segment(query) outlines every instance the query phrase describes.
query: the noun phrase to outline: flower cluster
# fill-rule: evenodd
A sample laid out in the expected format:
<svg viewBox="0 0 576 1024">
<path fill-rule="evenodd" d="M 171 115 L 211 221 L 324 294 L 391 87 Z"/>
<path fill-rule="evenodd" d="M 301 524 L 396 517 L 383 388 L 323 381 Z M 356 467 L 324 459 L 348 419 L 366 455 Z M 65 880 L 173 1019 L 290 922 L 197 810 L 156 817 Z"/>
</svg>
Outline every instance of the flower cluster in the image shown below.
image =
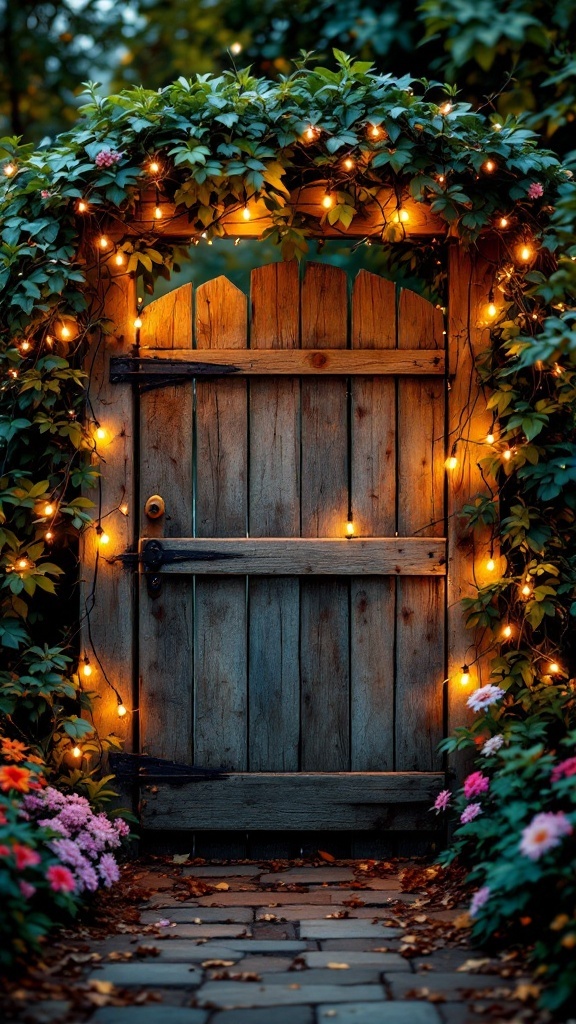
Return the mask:
<svg viewBox="0 0 576 1024">
<path fill-rule="evenodd" d="M 95 165 L 99 168 L 108 168 L 120 162 L 122 158 L 123 154 L 118 151 L 110 149 L 102 149 L 96 156 L 94 160 Z"/>
</svg>

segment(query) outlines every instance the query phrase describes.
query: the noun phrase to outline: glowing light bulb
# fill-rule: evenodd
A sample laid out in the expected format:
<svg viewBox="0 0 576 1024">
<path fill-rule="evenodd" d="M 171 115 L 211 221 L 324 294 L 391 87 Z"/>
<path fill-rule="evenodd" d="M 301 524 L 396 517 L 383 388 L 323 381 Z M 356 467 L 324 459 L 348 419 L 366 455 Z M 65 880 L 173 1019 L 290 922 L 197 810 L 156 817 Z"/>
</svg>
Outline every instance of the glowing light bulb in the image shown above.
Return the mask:
<svg viewBox="0 0 576 1024">
<path fill-rule="evenodd" d="M 492 319 L 496 316 L 497 312 L 497 306 L 492 302 L 488 304 L 486 311 L 488 318 Z"/>
<path fill-rule="evenodd" d="M 349 171 L 353 170 L 355 166 L 355 161 L 350 157 L 346 157 L 348 158 L 344 159 L 343 164 L 344 168 Z"/>
<path fill-rule="evenodd" d="M 127 516 L 129 513 L 129 507 L 127 503 L 124 503 L 119 506 L 119 510 L 122 515 Z"/>
<path fill-rule="evenodd" d="M 93 671 L 92 667 L 88 661 L 86 661 L 82 669 L 82 672 L 85 678 L 89 678 L 92 675 Z"/>
<path fill-rule="evenodd" d="M 20 351 L 23 352 L 28 352 L 31 348 L 31 344 L 28 340 L 24 340 L 21 344 L 20 347 Z"/>
<path fill-rule="evenodd" d="M 460 679 L 461 685 L 465 686 L 469 684 L 470 680 L 470 674 L 468 664 L 463 664 Z"/>
<path fill-rule="evenodd" d="M 9 162 L 5 164 L 2 168 L 3 172 L 6 177 L 11 177 L 15 174 L 17 169 L 15 164 L 13 162 Z"/>
<path fill-rule="evenodd" d="M 95 432 L 96 436 L 99 440 L 104 440 L 106 437 L 106 430 L 102 427 L 98 427 Z"/>
<path fill-rule="evenodd" d="M 503 457 L 505 461 L 510 461 L 511 457 L 512 459 L 512 454 L 513 454 L 511 449 L 506 449 L 503 453 Z"/>
<path fill-rule="evenodd" d="M 330 209 L 334 205 L 334 201 L 333 196 L 327 193 L 322 200 L 322 206 L 326 209 Z"/>
<path fill-rule="evenodd" d="M 71 752 L 74 757 L 77 758 L 81 757 L 82 753 L 82 752 L 81 748 L 77 745 L 73 747 Z"/>
<path fill-rule="evenodd" d="M 115 262 L 117 266 L 121 266 L 124 265 L 125 261 L 125 257 L 123 253 L 122 252 L 118 252 L 115 256 Z"/>
<path fill-rule="evenodd" d="M 449 114 L 452 110 L 452 104 L 448 101 L 447 101 L 441 105 L 439 109 L 442 114 L 445 115 Z"/>
<path fill-rule="evenodd" d="M 354 534 L 355 530 L 354 524 L 352 520 L 348 520 L 346 523 L 345 530 L 347 536 L 351 538 Z"/>
<path fill-rule="evenodd" d="M 242 51 L 243 48 L 241 42 L 236 41 L 231 44 L 230 49 L 231 53 L 235 56 L 239 55 Z"/>
<path fill-rule="evenodd" d="M 483 169 L 488 173 L 492 173 L 496 168 L 496 164 L 494 160 L 488 159 L 483 165 Z"/>
<path fill-rule="evenodd" d="M 558 663 L 556 662 L 551 662 L 549 665 L 548 670 L 550 674 L 556 674 L 560 672 L 560 667 Z"/>
<path fill-rule="evenodd" d="M 495 438 L 494 434 L 490 432 L 490 433 L 487 434 L 486 438 L 486 442 L 489 446 L 490 445 L 494 444 Z"/>
<path fill-rule="evenodd" d="M 529 597 L 532 591 L 531 592 L 531 587 L 527 581 L 523 586 L 521 590 L 522 595 L 525 597 Z"/>
<path fill-rule="evenodd" d="M 99 542 L 101 546 L 106 546 L 109 542 L 110 539 L 108 534 L 106 532 L 102 532 L 99 536 Z"/>
<path fill-rule="evenodd" d="M 52 515 L 54 511 L 54 507 L 51 503 L 47 503 L 44 507 L 43 514 L 44 516 L 48 516 Z"/>
<path fill-rule="evenodd" d="M 108 248 L 109 244 L 109 239 L 104 235 L 102 235 L 98 240 L 98 244 L 100 248 L 104 250 L 104 249 Z"/>
<path fill-rule="evenodd" d="M 486 564 L 486 570 L 490 572 L 494 571 L 496 565 L 495 561 L 492 557 L 490 558 L 489 558 Z"/>
<path fill-rule="evenodd" d="M 68 340 L 71 336 L 71 331 L 69 327 L 65 324 L 61 327 L 60 335 L 63 340 Z"/>
<path fill-rule="evenodd" d="M 509 625 L 507 625 L 503 627 L 502 632 L 502 636 L 507 639 L 509 639 L 512 635 L 512 627 Z"/>
<path fill-rule="evenodd" d="M 161 208 L 157 204 L 154 211 L 154 215 L 155 219 L 160 220 L 163 216 Z"/>
<path fill-rule="evenodd" d="M 410 215 L 408 211 L 404 208 L 400 208 L 395 212 L 394 217 L 395 222 L 405 223 L 409 221 Z"/>
<path fill-rule="evenodd" d="M 49 530 L 45 532 L 44 537 L 46 541 L 50 541 L 52 540 L 54 535 L 52 531 L 50 530 Z"/>
<path fill-rule="evenodd" d="M 520 250 L 520 258 L 522 262 L 526 263 L 530 261 L 533 255 L 532 250 L 528 245 L 523 245 Z"/>
<path fill-rule="evenodd" d="M 310 142 L 314 141 L 319 133 L 317 128 L 313 125 L 309 125 L 309 126 L 304 133 L 304 136 L 307 141 Z"/>
<path fill-rule="evenodd" d="M 445 175 L 441 174 L 439 175 L 438 175 L 437 179 L 439 183 L 443 184 L 445 181 L 446 180 Z"/>
<path fill-rule="evenodd" d="M 80 199 L 77 204 L 77 212 L 84 213 L 88 211 L 89 205 L 84 199 Z"/>
<path fill-rule="evenodd" d="M 450 455 L 446 460 L 445 465 L 446 469 L 450 470 L 454 470 L 458 464 L 458 458 L 454 455 Z"/>
<path fill-rule="evenodd" d="M 20 559 L 19 559 L 17 564 L 19 569 L 23 570 L 27 568 L 29 564 L 27 559 L 26 558 L 22 558 Z"/>
<path fill-rule="evenodd" d="M 18 370 L 13 368 L 8 371 L 9 376 L 10 376 L 14 379 L 18 379 Z"/>
<path fill-rule="evenodd" d="M 119 702 L 118 705 L 117 710 L 118 716 L 122 718 L 123 717 L 127 714 L 127 710 L 125 706 L 124 706 L 122 702 Z"/>
<path fill-rule="evenodd" d="M 495 131 L 499 131 L 502 129 L 502 125 L 498 122 L 495 122 L 493 125 L 493 130 Z"/>
<path fill-rule="evenodd" d="M 499 221 L 499 226 L 501 229 L 505 229 L 509 224 L 509 219 L 505 217 L 501 217 Z"/>
<path fill-rule="evenodd" d="M 138 330 L 142 327 L 143 323 L 141 316 L 137 316 L 134 321 L 133 324 L 134 328 Z"/>
<path fill-rule="evenodd" d="M 383 131 L 381 127 L 377 125 L 371 125 L 369 128 L 369 132 L 370 136 L 374 139 L 378 139 L 382 137 Z"/>
<path fill-rule="evenodd" d="M 242 211 L 242 216 L 245 221 L 249 221 L 251 217 L 251 213 L 247 205 L 245 205 Z"/>
<path fill-rule="evenodd" d="M 153 174 L 158 174 L 160 170 L 160 164 L 155 160 L 153 160 L 149 163 L 148 168 L 149 172 Z"/>
</svg>

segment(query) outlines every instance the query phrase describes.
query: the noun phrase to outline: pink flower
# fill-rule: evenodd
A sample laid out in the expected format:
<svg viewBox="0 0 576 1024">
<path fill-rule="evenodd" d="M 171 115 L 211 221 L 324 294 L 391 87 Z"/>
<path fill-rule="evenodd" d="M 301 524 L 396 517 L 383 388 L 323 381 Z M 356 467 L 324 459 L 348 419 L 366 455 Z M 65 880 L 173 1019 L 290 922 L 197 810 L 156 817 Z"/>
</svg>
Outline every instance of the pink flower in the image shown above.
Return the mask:
<svg viewBox="0 0 576 1024">
<path fill-rule="evenodd" d="M 572 757 L 563 761 L 554 767 L 551 774 L 551 781 L 555 782 L 563 777 L 567 778 L 576 775 L 576 757 Z"/>
<path fill-rule="evenodd" d="M 572 833 L 572 826 L 563 812 L 544 812 L 536 815 L 528 825 L 523 829 L 520 845 L 520 852 L 534 861 L 539 859 L 542 855 L 560 844 L 562 838 Z"/>
<path fill-rule="evenodd" d="M 527 194 L 530 199 L 536 199 L 542 197 L 544 193 L 544 189 L 542 184 L 538 182 L 532 182 L 529 187 Z"/>
<path fill-rule="evenodd" d="M 35 886 L 26 881 L 23 880 L 19 882 L 19 888 L 22 895 L 27 899 L 31 898 L 35 894 L 36 890 Z"/>
<path fill-rule="evenodd" d="M 120 161 L 123 155 L 121 152 L 109 149 L 105 149 L 99 152 L 95 158 L 95 165 L 100 168 L 107 168 L 112 166 Z"/>
<path fill-rule="evenodd" d="M 50 190 L 44 189 L 42 190 L 41 191 L 41 197 L 44 199 L 50 198 L 51 194 Z"/>
<path fill-rule="evenodd" d="M 101 858 L 98 868 L 100 876 L 103 879 L 105 886 L 109 888 L 113 883 L 118 881 L 120 877 L 119 869 L 116 861 L 113 855 L 109 853 L 104 853 Z"/>
<path fill-rule="evenodd" d="M 11 847 L 5 844 L 0 844 L 0 857 L 7 857 L 11 855 L 12 851 Z"/>
<path fill-rule="evenodd" d="M 75 880 L 69 869 L 60 865 L 52 865 L 47 869 L 46 877 L 52 890 L 56 892 L 73 892 L 76 886 Z"/>
<path fill-rule="evenodd" d="M 480 803 L 471 803 L 465 808 L 460 817 L 460 821 L 463 825 L 469 823 L 482 813 L 482 809 Z"/>
<path fill-rule="evenodd" d="M 19 844 L 14 844 L 12 850 L 15 857 L 17 870 L 22 870 L 29 866 L 37 866 L 41 861 L 40 855 L 29 847 Z"/>
<path fill-rule="evenodd" d="M 480 795 L 488 791 L 490 783 L 489 778 L 485 776 L 479 771 L 469 774 L 465 780 L 463 785 L 464 795 L 467 800 Z"/>
<path fill-rule="evenodd" d="M 114 828 L 121 837 L 125 837 L 129 835 L 130 829 L 129 825 L 123 819 L 118 817 L 114 819 L 113 824 Z"/>
<path fill-rule="evenodd" d="M 447 809 L 450 803 L 451 798 L 451 794 L 450 790 L 446 789 L 438 794 L 433 805 L 433 809 L 438 813 Z"/>
<path fill-rule="evenodd" d="M 486 757 L 496 753 L 502 746 L 504 742 L 504 738 L 502 734 L 497 734 L 486 740 L 481 749 L 481 754 Z"/>
<path fill-rule="evenodd" d="M 470 695 L 466 703 L 468 707 L 475 711 L 481 711 L 485 709 L 505 695 L 505 691 L 501 688 L 492 684 L 488 684 L 483 687 L 479 688 Z"/>
<path fill-rule="evenodd" d="M 491 892 L 490 888 L 487 886 L 483 886 L 473 896 L 469 910 L 470 916 L 473 917 L 477 916 L 478 910 L 488 902 Z"/>
</svg>

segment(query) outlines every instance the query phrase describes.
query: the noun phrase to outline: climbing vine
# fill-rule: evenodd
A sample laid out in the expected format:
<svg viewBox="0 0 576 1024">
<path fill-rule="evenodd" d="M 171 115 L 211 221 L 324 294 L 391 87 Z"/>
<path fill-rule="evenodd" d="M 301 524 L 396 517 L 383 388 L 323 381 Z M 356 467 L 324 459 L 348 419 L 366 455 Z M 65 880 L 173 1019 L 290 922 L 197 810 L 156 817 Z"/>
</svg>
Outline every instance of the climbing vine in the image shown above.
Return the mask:
<svg viewBox="0 0 576 1024">
<path fill-rule="evenodd" d="M 249 219 L 256 203 L 264 206 L 269 221 L 263 235 L 280 246 L 285 259 L 304 257 L 308 242 L 326 223 L 346 233 L 365 209 L 379 209 L 381 245 L 405 245 L 416 259 L 419 243 L 406 239 L 407 203 L 421 204 L 445 226 L 444 234 L 474 247 L 486 232 L 498 238 L 500 255 L 486 312 L 494 340 L 478 366 L 495 423 L 479 461 L 487 478 L 496 481 L 491 498 L 471 496 L 462 513 L 470 529 L 488 527 L 503 556 L 491 559 L 495 579 L 465 603 L 469 626 L 481 629 L 483 650 L 494 650 L 493 674 L 510 695 L 509 712 L 515 715 L 565 694 L 571 665 L 570 624 L 576 616 L 576 446 L 573 439 L 576 404 L 576 334 L 571 306 L 576 288 L 576 246 L 571 228 L 576 201 L 571 175 L 519 120 L 473 111 L 451 88 L 407 77 L 397 80 L 335 50 L 334 69 L 296 64 L 293 74 L 276 82 L 253 78 L 248 70 L 183 79 L 157 92 L 135 89 L 102 99 L 93 84 L 77 125 L 48 148 L 35 151 L 14 138 L 0 141 L 0 363 L 2 375 L 0 430 L 0 637 L 9 665 L 0 675 L 0 711 L 11 729 L 29 732 L 61 761 L 63 752 L 91 728 L 84 720 L 64 713 L 59 730 L 42 726 L 50 709 L 80 696 L 89 703 L 73 664 L 61 661 L 74 652 L 74 625 L 63 639 L 70 652 L 55 647 L 48 600 L 69 562 L 77 532 L 94 525 L 102 533 L 98 505 L 85 495 L 107 469 L 98 456 L 98 428 L 87 404 L 83 357 L 94 336 L 112 333 L 95 298 L 114 272 L 137 275 L 150 294 L 158 277 L 167 278 L 188 250 L 172 246 L 161 235 L 170 216 L 188 216 L 191 245 L 204 245 L 226 232 L 226 218 L 235 211 Z M 294 197 L 310 186 L 321 186 L 319 206 L 303 213 Z M 154 212 L 145 230 L 135 230 L 145 199 Z M 382 189 L 390 190 L 393 202 L 380 206 Z M 459 458 L 458 438 L 454 438 L 453 461 Z M 23 723 L 24 706 L 34 727 Z"/>
</svg>

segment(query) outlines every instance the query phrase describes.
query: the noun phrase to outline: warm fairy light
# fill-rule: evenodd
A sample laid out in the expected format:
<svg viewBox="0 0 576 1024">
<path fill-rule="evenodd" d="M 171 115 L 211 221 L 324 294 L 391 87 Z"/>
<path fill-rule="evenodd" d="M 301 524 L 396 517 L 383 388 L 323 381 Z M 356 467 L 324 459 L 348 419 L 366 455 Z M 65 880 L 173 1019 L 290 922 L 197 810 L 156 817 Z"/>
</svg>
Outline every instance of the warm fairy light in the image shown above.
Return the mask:
<svg viewBox="0 0 576 1024">
<path fill-rule="evenodd" d="M 496 164 L 494 160 L 488 159 L 483 165 L 483 169 L 488 173 L 492 173 L 496 168 Z"/>
<path fill-rule="evenodd" d="M 231 44 L 230 48 L 230 52 L 235 56 L 237 56 L 241 53 L 243 48 L 241 42 L 236 41 Z"/>
<path fill-rule="evenodd" d="M 448 101 L 447 101 L 441 105 L 439 109 L 441 114 L 445 115 L 449 114 L 452 110 L 452 104 Z"/>
<path fill-rule="evenodd" d="M 326 210 L 331 209 L 334 204 L 334 200 L 333 196 L 327 193 L 322 200 L 322 205 Z"/>
<path fill-rule="evenodd" d="M 310 142 L 314 141 L 317 137 L 319 133 L 319 129 L 313 125 L 309 125 L 307 129 L 305 130 L 304 135 L 306 141 Z"/>
<path fill-rule="evenodd" d="M 491 556 L 486 563 L 486 567 L 487 571 L 491 572 L 494 571 L 496 565 L 495 561 Z"/>
<path fill-rule="evenodd" d="M 61 328 L 60 335 L 63 340 L 68 340 L 71 336 L 71 330 L 65 323 Z"/>
<path fill-rule="evenodd" d="M 77 204 L 77 211 L 80 213 L 84 213 L 88 211 L 89 205 L 85 200 L 81 199 L 80 199 Z"/>
<path fill-rule="evenodd" d="M 408 211 L 404 208 L 399 208 L 394 215 L 394 221 L 398 223 L 405 223 L 409 221 L 410 215 Z"/>
<path fill-rule="evenodd" d="M 73 747 L 71 752 L 74 757 L 77 758 L 81 757 L 82 753 L 82 752 L 81 748 L 77 745 Z"/>
<path fill-rule="evenodd" d="M 142 327 L 143 323 L 142 319 L 140 316 L 136 317 L 133 323 L 134 328 L 138 330 Z"/>
<path fill-rule="evenodd" d="M 355 529 L 353 521 L 349 519 L 346 523 L 345 530 L 346 536 L 351 537 L 354 535 Z"/>
<path fill-rule="evenodd" d="M 117 266 L 121 266 L 125 263 L 125 258 L 124 253 L 120 252 L 118 252 L 115 256 L 115 262 Z"/>
<path fill-rule="evenodd" d="M 369 126 L 369 135 L 374 139 L 378 139 L 383 137 L 384 133 L 383 129 L 379 126 L 374 124 Z"/>
<path fill-rule="evenodd" d="M 122 515 L 127 516 L 129 513 L 129 507 L 127 503 L 124 503 L 119 506 L 119 510 Z"/>
<path fill-rule="evenodd" d="M 156 205 L 154 212 L 154 218 L 158 220 L 162 219 L 163 214 L 161 209 L 160 206 Z"/>
<path fill-rule="evenodd" d="M 5 164 L 2 168 L 3 172 L 6 177 L 11 177 L 15 174 L 17 169 L 15 164 L 13 162 L 9 162 Z"/>
<path fill-rule="evenodd" d="M 23 352 L 28 352 L 31 348 L 31 344 L 28 340 L 24 340 L 21 344 L 20 347 L 20 351 Z"/>
<path fill-rule="evenodd" d="M 555 376 L 562 376 L 562 375 L 564 371 L 563 367 L 558 363 L 556 363 L 555 362 L 553 371 Z"/>
<path fill-rule="evenodd" d="M 493 127 L 493 130 L 498 131 L 499 131 L 503 128 L 502 127 L 501 123 L 497 122 L 495 122 L 492 127 Z"/>
<path fill-rule="evenodd" d="M 43 515 L 45 516 L 49 516 L 53 514 L 54 510 L 54 506 L 49 502 L 44 506 Z"/>
<path fill-rule="evenodd" d="M 445 465 L 446 469 L 451 470 L 457 469 L 458 461 L 456 455 L 450 455 L 446 460 Z"/>
<path fill-rule="evenodd" d="M 503 457 L 505 461 L 509 461 L 512 457 L 512 453 L 513 454 L 511 449 L 506 449 L 503 453 Z"/>
<path fill-rule="evenodd" d="M 521 261 L 525 263 L 529 262 L 532 258 L 533 252 L 530 246 L 525 245 L 520 248 L 519 253 Z"/>
<path fill-rule="evenodd" d="M 343 162 L 343 166 L 346 170 L 350 171 L 354 169 L 355 165 L 355 161 L 350 157 L 347 157 Z"/>
<path fill-rule="evenodd" d="M 469 684 L 470 680 L 470 674 L 468 664 L 463 664 L 460 679 L 461 685 L 465 686 Z"/>
<path fill-rule="evenodd" d="M 93 671 L 92 667 L 88 661 L 86 659 L 86 661 L 82 669 L 82 672 L 85 678 L 89 678 L 92 675 Z"/>
<path fill-rule="evenodd" d="M 556 662 L 551 662 L 549 665 L 548 670 L 550 674 L 556 674 L 560 672 L 560 667 L 558 663 Z"/>
<path fill-rule="evenodd" d="M 118 716 L 122 718 L 123 717 L 127 714 L 127 710 L 125 706 L 124 706 L 122 702 L 119 702 L 118 705 L 117 710 Z"/>
<path fill-rule="evenodd" d="M 101 532 L 99 535 L 99 542 L 101 546 L 104 546 L 108 544 L 110 539 L 108 534 L 105 532 Z"/>
<path fill-rule="evenodd" d="M 486 312 L 489 319 L 493 319 L 497 314 L 497 308 L 494 302 L 490 302 L 487 306 Z"/>
<path fill-rule="evenodd" d="M 19 569 L 23 570 L 27 568 L 28 568 L 29 564 L 27 559 L 26 558 L 22 558 L 18 560 L 17 564 Z"/>
<path fill-rule="evenodd" d="M 505 217 L 501 217 L 499 221 L 499 226 L 501 229 L 505 229 L 509 224 L 509 219 Z"/>
<path fill-rule="evenodd" d="M 153 160 L 149 163 L 148 168 L 149 172 L 153 174 L 158 174 L 160 170 L 160 164 L 155 160 Z"/>
<path fill-rule="evenodd" d="M 438 174 L 437 181 L 441 184 L 443 184 L 445 181 L 446 180 L 445 175 L 441 174 L 439 176 Z"/>
<path fill-rule="evenodd" d="M 96 437 L 100 440 L 104 440 L 106 437 L 106 429 L 100 426 L 96 429 L 95 433 Z"/>
<path fill-rule="evenodd" d="M 104 249 L 109 248 L 108 247 L 110 243 L 108 238 L 104 235 L 102 235 L 98 240 L 98 244 L 100 248 L 104 250 Z"/>
<path fill-rule="evenodd" d="M 12 377 L 13 379 L 17 379 L 18 377 L 18 370 L 13 368 L 8 371 L 8 375 Z"/>
<path fill-rule="evenodd" d="M 509 639 L 512 635 L 512 627 L 508 624 L 502 628 L 502 635 L 505 639 Z"/>
<path fill-rule="evenodd" d="M 44 537 L 46 541 L 51 541 L 54 536 L 53 531 L 49 530 L 45 532 Z"/>
<path fill-rule="evenodd" d="M 251 213 L 247 205 L 245 205 L 242 211 L 242 216 L 245 221 L 249 221 L 251 217 Z"/>
<path fill-rule="evenodd" d="M 493 445 L 495 440 L 495 437 L 493 433 L 489 432 L 486 437 L 486 443 L 489 445 Z"/>
<path fill-rule="evenodd" d="M 524 597 L 528 597 L 531 595 L 532 591 L 530 584 L 527 581 L 523 586 L 521 590 L 521 592 Z"/>
</svg>

